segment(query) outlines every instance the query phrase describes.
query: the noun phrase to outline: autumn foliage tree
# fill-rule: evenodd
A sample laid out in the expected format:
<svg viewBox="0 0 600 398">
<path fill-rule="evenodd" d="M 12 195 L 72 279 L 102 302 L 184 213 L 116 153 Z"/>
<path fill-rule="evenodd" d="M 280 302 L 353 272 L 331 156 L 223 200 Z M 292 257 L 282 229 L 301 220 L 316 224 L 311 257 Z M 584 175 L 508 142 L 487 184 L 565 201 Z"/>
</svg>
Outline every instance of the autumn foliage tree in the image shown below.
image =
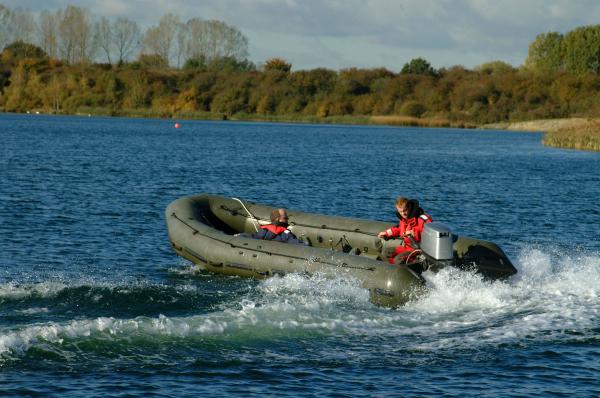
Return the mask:
<svg viewBox="0 0 600 398">
<path fill-rule="evenodd" d="M 263 67 L 264 71 L 277 71 L 287 73 L 291 71 L 292 65 L 286 61 L 284 59 L 275 57 L 276 58 L 271 58 L 266 61 Z"/>
<path fill-rule="evenodd" d="M 291 63 L 277 57 L 266 60 L 260 69 L 246 58 L 248 41 L 239 30 L 223 23 L 192 18 L 186 22 L 173 15 L 166 17 L 144 34 L 129 20 L 94 20 L 100 24 L 90 25 L 94 19 L 83 9 L 74 7 L 54 12 L 42 12 L 39 17 L 38 41 L 15 40 L 5 43 L 0 58 L 0 111 L 17 112 L 36 110 L 55 113 L 86 113 L 172 117 L 250 118 L 254 117 L 311 120 L 316 117 L 377 116 L 398 116 L 402 119 L 444 120 L 477 124 L 545 118 L 580 116 L 600 116 L 600 35 L 598 26 L 585 26 L 562 35 L 554 32 L 539 35 L 530 46 L 525 66 L 516 68 L 502 61 L 491 61 L 470 69 L 460 66 L 435 70 L 424 58 L 414 58 L 398 72 L 380 68 L 347 68 L 337 71 L 324 68 L 293 71 Z M 16 21 L 28 21 L 25 17 L 0 6 L 0 19 L 13 28 Z M 74 32 L 96 32 L 94 43 L 79 40 Z M 0 40 L 15 36 L 16 30 L 0 26 Z M 156 36 L 157 42 L 151 45 L 153 34 L 163 32 L 172 31 L 170 38 Z M 143 36 L 147 50 L 136 53 Z M 92 55 L 94 47 L 100 48 L 95 59 Z M 90 61 L 100 60 L 109 62 L 97 64 Z M 123 41 L 114 40 L 120 33 Z"/>
<path fill-rule="evenodd" d="M 35 45 L 30 43 L 26 43 L 22 41 L 17 41 L 5 47 L 3 51 L 3 59 L 5 62 L 8 60 L 16 61 L 28 58 L 36 59 L 40 60 L 49 58 L 44 50 L 39 47 Z"/>
</svg>

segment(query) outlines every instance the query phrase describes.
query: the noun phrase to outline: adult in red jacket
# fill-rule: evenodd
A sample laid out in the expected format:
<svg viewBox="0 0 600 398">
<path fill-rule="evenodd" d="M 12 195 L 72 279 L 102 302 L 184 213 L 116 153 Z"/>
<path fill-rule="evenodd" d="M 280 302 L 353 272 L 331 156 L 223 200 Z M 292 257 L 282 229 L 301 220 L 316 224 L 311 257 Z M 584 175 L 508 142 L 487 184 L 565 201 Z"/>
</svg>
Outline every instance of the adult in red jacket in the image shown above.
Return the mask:
<svg viewBox="0 0 600 398">
<path fill-rule="evenodd" d="M 397 215 L 400 219 L 398 227 L 391 227 L 386 230 L 379 233 L 377 237 L 387 239 L 397 237 L 403 237 L 403 245 L 396 248 L 389 261 L 392 264 L 409 254 L 416 249 L 413 242 L 420 243 L 423 230 L 424 224 L 432 221 L 431 217 L 424 213 L 417 200 L 411 200 L 401 197 L 396 200 L 395 206 L 397 211 Z"/>
</svg>

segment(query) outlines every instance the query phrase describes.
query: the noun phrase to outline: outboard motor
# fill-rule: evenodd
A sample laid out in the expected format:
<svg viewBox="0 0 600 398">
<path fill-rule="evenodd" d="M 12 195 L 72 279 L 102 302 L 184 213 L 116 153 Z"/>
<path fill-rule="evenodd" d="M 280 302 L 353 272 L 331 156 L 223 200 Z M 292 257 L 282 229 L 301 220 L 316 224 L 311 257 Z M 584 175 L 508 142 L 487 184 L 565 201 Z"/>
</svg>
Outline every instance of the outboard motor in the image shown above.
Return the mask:
<svg viewBox="0 0 600 398">
<path fill-rule="evenodd" d="M 428 267 L 434 271 L 444 267 L 445 266 L 454 264 L 453 237 L 451 230 L 444 224 L 437 222 L 425 223 L 420 244 L 420 248 L 426 256 Z"/>
</svg>

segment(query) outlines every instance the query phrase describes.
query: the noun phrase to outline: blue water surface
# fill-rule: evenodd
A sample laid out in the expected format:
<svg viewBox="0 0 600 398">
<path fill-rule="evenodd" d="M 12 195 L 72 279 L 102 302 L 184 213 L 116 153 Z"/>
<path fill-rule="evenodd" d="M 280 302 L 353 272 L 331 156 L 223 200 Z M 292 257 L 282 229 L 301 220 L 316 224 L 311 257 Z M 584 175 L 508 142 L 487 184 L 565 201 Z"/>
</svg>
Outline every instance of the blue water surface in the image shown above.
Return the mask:
<svg viewBox="0 0 600 398">
<path fill-rule="evenodd" d="M 171 120 L 127 119 L 0 114 L 0 396 L 325 396 L 600 396 L 600 153 L 545 148 L 538 133 L 448 129 L 183 121 L 177 130 Z M 493 282 L 449 268 L 436 274 L 424 273 L 430 290 L 422 297 L 397 310 L 373 306 L 358 281 L 293 275 L 261 281 L 221 276 L 197 271 L 169 248 L 164 217 L 165 207 L 177 197 L 206 192 L 305 211 L 394 222 L 394 199 L 400 195 L 417 198 L 430 216 L 451 226 L 456 233 L 493 241 L 504 249 L 520 271 L 508 281 Z"/>
</svg>

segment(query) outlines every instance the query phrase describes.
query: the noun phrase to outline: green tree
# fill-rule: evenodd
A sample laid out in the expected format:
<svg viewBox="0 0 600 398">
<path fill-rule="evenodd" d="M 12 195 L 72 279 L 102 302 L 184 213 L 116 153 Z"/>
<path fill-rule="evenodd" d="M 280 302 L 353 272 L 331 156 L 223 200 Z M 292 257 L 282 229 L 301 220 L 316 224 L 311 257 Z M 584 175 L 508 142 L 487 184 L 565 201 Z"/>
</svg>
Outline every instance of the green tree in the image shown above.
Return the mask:
<svg viewBox="0 0 600 398">
<path fill-rule="evenodd" d="M 600 73 L 600 25 L 592 25 L 578 28 L 567 33 L 563 40 L 563 46 L 564 62 L 566 71 L 577 75 L 581 75 L 587 73 Z"/>
<path fill-rule="evenodd" d="M 537 35 L 534 41 L 529 45 L 528 54 L 525 63 L 526 68 L 543 73 L 556 72 L 563 70 L 564 66 L 562 53 L 563 41 L 563 37 L 560 33 L 554 32 L 549 32 Z"/>
<path fill-rule="evenodd" d="M 429 62 L 422 58 L 414 58 L 408 63 L 404 65 L 401 71 L 402 74 L 408 74 L 429 75 L 435 75 L 436 73 L 435 69 L 431 66 Z"/>
</svg>

